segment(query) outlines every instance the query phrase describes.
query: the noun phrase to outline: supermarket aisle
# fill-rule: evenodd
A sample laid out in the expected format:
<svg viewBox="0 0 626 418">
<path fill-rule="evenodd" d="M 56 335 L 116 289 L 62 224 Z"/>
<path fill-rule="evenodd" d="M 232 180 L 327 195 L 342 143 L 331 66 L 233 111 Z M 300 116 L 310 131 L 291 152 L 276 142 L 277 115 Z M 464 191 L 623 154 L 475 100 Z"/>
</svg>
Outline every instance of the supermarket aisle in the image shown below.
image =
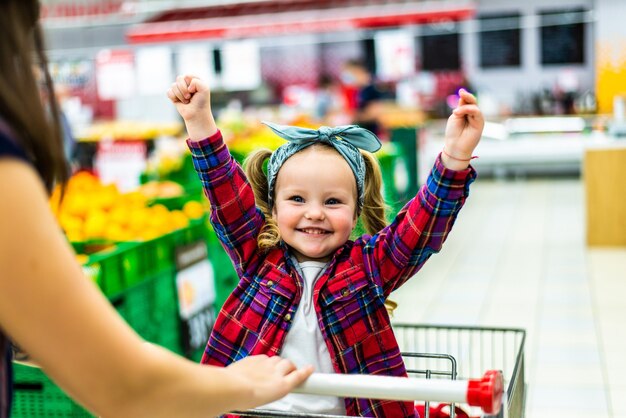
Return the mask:
<svg viewBox="0 0 626 418">
<path fill-rule="evenodd" d="M 480 180 L 473 185 L 470 198 L 442 252 L 431 259 L 417 276 L 393 295 L 399 306 L 394 319 L 399 322 L 515 327 L 527 329 L 526 355 L 527 397 L 526 416 L 530 418 L 565 417 L 626 418 L 626 384 L 622 381 L 626 372 L 626 333 L 619 321 L 626 316 L 626 305 L 620 300 L 626 292 L 626 249 L 587 249 L 585 241 L 584 192 L 582 181 L 572 179 L 514 181 Z"/>
</svg>

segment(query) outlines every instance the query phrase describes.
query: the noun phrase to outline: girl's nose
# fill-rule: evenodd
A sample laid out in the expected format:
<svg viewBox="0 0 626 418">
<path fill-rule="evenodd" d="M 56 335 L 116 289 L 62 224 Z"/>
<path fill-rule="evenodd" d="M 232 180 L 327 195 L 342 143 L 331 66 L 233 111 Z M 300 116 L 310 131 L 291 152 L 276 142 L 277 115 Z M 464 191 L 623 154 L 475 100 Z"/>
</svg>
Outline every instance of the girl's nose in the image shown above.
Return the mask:
<svg viewBox="0 0 626 418">
<path fill-rule="evenodd" d="M 318 205 L 313 204 L 315 205 L 310 205 L 307 209 L 305 213 L 305 218 L 309 219 L 310 220 L 322 220 L 325 218 L 323 209 Z"/>
</svg>

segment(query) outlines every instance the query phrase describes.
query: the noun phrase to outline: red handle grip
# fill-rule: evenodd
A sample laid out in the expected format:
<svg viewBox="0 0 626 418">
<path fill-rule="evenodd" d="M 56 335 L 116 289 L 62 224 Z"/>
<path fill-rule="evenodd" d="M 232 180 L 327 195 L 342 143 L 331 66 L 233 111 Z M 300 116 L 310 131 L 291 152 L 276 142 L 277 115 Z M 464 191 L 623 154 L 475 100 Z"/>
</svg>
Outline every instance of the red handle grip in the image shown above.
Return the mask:
<svg viewBox="0 0 626 418">
<path fill-rule="evenodd" d="M 503 389 L 503 379 L 500 371 L 490 370 L 485 373 L 482 379 L 471 379 L 468 381 L 467 402 L 472 406 L 478 406 L 486 413 L 496 415 L 500 412 Z"/>
</svg>

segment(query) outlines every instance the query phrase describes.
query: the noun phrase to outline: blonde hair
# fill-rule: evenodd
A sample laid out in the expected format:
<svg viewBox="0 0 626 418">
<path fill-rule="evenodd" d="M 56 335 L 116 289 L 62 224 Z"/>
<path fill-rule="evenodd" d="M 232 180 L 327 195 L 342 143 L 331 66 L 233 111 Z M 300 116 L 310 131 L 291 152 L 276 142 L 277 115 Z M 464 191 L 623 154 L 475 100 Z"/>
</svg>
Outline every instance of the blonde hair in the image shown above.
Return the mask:
<svg viewBox="0 0 626 418">
<path fill-rule="evenodd" d="M 254 192 L 256 205 L 265 216 L 265 222 L 257 239 L 259 250 L 266 251 L 278 246 L 281 238 L 277 223 L 273 218 L 271 209 L 268 200 L 268 183 L 267 176 L 263 168 L 272 153 L 269 149 L 258 149 L 249 155 L 244 162 L 244 170 Z M 377 158 L 371 153 L 361 151 L 365 162 L 366 170 L 364 186 L 364 204 L 359 216 L 367 233 L 375 234 L 387 225 L 386 213 L 387 209 L 381 190 L 383 185 L 382 174 Z M 384 303 L 389 315 L 393 317 L 393 311 L 398 304 L 388 299 Z M 333 147 L 324 143 L 312 145 L 306 149 L 316 146 L 321 146 L 333 149 Z"/>
<path fill-rule="evenodd" d="M 244 161 L 244 167 L 246 175 L 252 187 L 255 198 L 256 205 L 261 211 L 265 217 L 265 221 L 257 240 L 259 249 L 265 251 L 277 246 L 281 238 L 277 223 L 273 218 L 268 200 L 268 195 L 269 191 L 267 176 L 263 168 L 266 162 L 273 152 L 268 149 L 258 149 L 250 154 Z"/>
<path fill-rule="evenodd" d="M 377 158 L 372 154 L 361 150 L 365 163 L 366 170 L 364 188 L 364 202 L 360 217 L 366 232 L 370 234 L 375 234 L 387 225 L 386 213 L 387 209 L 381 190 L 383 185 L 382 174 Z"/>
</svg>

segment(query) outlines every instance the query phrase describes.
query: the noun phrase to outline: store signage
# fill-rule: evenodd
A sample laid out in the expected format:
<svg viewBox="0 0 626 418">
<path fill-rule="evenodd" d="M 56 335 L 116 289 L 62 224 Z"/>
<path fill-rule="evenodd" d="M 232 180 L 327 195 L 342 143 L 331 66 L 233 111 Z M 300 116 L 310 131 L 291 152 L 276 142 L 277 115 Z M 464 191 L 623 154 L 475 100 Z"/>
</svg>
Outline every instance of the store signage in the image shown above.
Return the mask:
<svg viewBox="0 0 626 418">
<path fill-rule="evenodd" d="M 99 52 L 96 57 L 96 80 L 98 96 L 101 100 L 113 100 L 129 98 L 135 95 L 135 79 L 134 56 L 131 50 L 115 50 L 107 49 Z"/>
<path fill-rule="evenodd" d="M 224 43 L 221 50 L 222 60 L 222 75 L 221 84 L 224 89 L 228 91 L 247 90 L 252 90 L 261 86 L 262 79 L 261 74 L 260 52 L 258 43 L 254 40 L 244 40 L 242 41 L 230 41 Z"/>
<path fill-rule="evenodd" d="M 146 168 L 147 162 L 147 145 L 145 140 L 121 140 L 117 141 L 104 139 L 98 142 L 94 163 L 94 167 L 97 174 L 103 184 L 107 184 L 112 183 L 116 184 L 120 191 L 125 192 L 135 190 L 140 184 L 140 177 L 142 173 Z"/>
<path fill-rule="evenodd" d="M 219 87 L 218 82 L 217 75 L 214 70 L 214 65 L 213 49 L 208 45 L 204 43 L 203 44 L 181 45 L 176 52 L 176 62 L 177 74 L 191 74 L 207 82 L 211 88 L 215 88 Z"/>
<path fill-rule="evenodd" d="M 191 353 L 204 346 L 207 342 L 215 320 L 215 288 L 214 284 L 215 276 L 214 270 L 208 258 L 207 244 L 203 239 L 194 243 L 176 248 L 176 264 L 177 268 L 176 279 L 178 294 L 180 319 L 182 323 L 183 345 L 186 352 Z"/>
<path fill-rule="evenodd" d="M 137 49 L 136 54 L 136 81 L 138 94 L 143 95 L 154 95 L 163 96 L 163 92 L 167 90 L 171 85 L 172 81 L 175 77 L 172 70 L 172 49 L 163 45 L 158 47 L 146 47 Z"/>
<path fill-rule="evenodd" d="M 378 32 L 374 35 L 377 69 L 377 75 L 380 80 L 397 81 L 415 74 L 415 67 L 414 36 L 411 32 L 404 30 L 390 30 Z"/>
</svg>

